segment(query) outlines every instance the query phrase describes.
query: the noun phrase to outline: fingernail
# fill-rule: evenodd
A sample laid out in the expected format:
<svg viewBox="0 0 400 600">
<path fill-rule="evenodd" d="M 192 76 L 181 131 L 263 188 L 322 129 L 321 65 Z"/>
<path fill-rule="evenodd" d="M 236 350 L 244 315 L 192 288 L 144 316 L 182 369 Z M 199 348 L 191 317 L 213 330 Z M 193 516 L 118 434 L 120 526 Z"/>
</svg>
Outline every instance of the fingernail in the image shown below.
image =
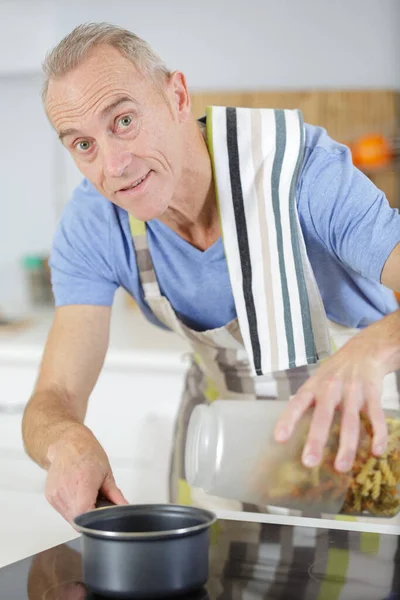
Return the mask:
<svg viewBox="0 0 400 600">
<path fill-rule="evenodd" d="M 384 447 L 382 445 L 378 445 L 374 447 L 374 454 L 379 455 L 383 454 L 384 450 Z"/>
<path fill-rule="evenodd" d="M 306 453 L 303 458 L 303 462 L 304 466 L 312 468 L 313 467 L 317 466 L 319 462 L 318 456 L 314 454 L 310 453 Z"/>
<path fill-rule="evenodd" d="M 349 470 L 350 466 L 347 460 L 340 460 L 336 462 L 336 470 L 338 471 L 345 472 Z"/>
</svg>

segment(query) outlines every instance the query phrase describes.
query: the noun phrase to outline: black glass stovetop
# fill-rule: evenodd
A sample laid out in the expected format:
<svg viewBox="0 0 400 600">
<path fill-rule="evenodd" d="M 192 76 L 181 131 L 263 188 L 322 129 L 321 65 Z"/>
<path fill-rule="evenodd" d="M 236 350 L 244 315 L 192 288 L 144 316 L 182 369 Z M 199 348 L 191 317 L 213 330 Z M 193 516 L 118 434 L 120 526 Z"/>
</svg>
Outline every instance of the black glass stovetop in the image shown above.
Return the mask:
<svg viewBox="0 0 400 600">
<path fill-rule="evenodd" d="M 212 535 L 210 551 L 210 577 L 205 587 L 194 594 L 184 597 L 185 600 L 400 600 L 400 537 L 396 535 L 371 533 L 270 524 L 261 524 L 231 521 L 219 521 Z M 80 550 L 80 538 L 71 542 L 57 546 L 26 559 L 0 569 L 0 600 L 79 600 L 101 598 L 90 593 L 82 582 L 82 570 Z"/>
</svg>

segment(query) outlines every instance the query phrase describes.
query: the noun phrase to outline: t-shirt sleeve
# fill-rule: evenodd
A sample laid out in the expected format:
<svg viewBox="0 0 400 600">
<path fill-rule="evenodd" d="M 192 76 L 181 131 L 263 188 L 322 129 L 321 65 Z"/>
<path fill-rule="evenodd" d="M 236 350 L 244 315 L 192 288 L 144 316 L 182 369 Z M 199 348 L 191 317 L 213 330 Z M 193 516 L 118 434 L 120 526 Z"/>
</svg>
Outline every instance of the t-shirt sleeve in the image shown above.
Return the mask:
<svg viewBox="0 0 400 600">
<path fill-rule="evenodd" d="M 112 213 L 111 205 L 104 199 L 91 193 L 86 184 L 82 184 L 75 191 L 70 201 L 65 208 L 55 233 L 50 256 L 50 264 L 53 292 L 56 306 L 62 306 L 76 304 L 112 306 L 115 291 L 118 287 L 112 263 L 112 248 L 110 234 L 110 220 Z"/>
<path fill-rule="evenodd" d="M 400 241 L 400 215 L 398 210 L 391 208 L 384 193 L 375 186 L 370 179 L 353 165 L 350 150 L 341 145 L 339 150 L 328 152 L 324 149 L 316 149 L 314 159 L 308 173 L 307 199 L 309 206 L 310 217 L 317 234 L 329 251 L 350 268 L 364 276 L 380 283 L 382 270 L 391 252 Z"/>
</svg>

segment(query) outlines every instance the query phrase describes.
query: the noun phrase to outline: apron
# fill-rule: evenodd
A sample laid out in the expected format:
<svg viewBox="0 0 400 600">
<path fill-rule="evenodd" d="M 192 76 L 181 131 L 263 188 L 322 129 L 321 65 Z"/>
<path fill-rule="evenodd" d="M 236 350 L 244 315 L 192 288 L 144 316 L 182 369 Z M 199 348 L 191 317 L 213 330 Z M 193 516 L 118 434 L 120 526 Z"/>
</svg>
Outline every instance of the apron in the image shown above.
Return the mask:
<svg viewBox="0 0 400 600">
<path fill-rule="evenodd" d="M 219 521 L 212 527 L 210 550 L 210 577 L 206 588 L 211 599 L 238 598 L 285 600 L 298 598 L 297 586 L 308 600 L 354 600 L 354 581 L 364 581 L 366 560 L 380 558 L 381 567 L 366 584 L 364 599 L 376 600 L 375 585 L 379 584 L 390 593 L 395 578 L 393 557 L 399 550 L 397 536 L 381 536 L 376 533 L 336 530 L 312 529 L 298 525 L 292 527 L 267 523 L 248 522 L 242 521 Z M 257 506 L 208 495 L 198 489 L 191 489 L 185 480 L 184 457 L 187 427 L 192 410 L 196 405 L 209 403 L 219 398 L 247 400 L 261 399 L 273 401 L 277 398 L 286 399 L 298 389 L 314 371 L 315 366 L 301 367 L 263 378 L 262 393 L 258 393 L 241 339 L 238 319 L 233 320 L 224 327 L 202 332 L 194 331 L 180 321 L 168 300 L 161 295 L 148 247 L 145 223 L 129 218 L 140 277 L 146 301 L 157 318 L 164 324 L 191 344 L 193 352 L 187 374 L 181 403 L 176 422 L 169 481 L 169 501 L 174 504 L 193 505 L 215 511 L 224 510 L 264 513 L 270 510 L 264 506 Z M 338 346 L 346 342 L 352 332 L 332 323 L 330 331 Z M 307 581 L 306 574 L 312 564 L 316 564 L 317 576 L 311 581 Z M 393 381 L 389 388 L 389 397 L 393 398 Z M 304 564 L 304 569 L 299 568 L 299 560 Z M 293 586 L 294 577 L 298 583 Z"/>
<path fill-rule="evenodd" d="M 176 420 L 169 476 L 169 501 L 174 504 L 193 505 L 214 511 L 227 510 L 264 513 L 269 511 L 269 507 L 246 504 L 233 500 L 211 496 L 198 489 L 191 488 L 185 480 L 184 460 L 187 430 L 191 413 L 197 405 L 210 403 L 218 399 L 258 400 L 288 400 L 316 369 L 318 364 L 308 364 L 269 373 L 262 370 L 262 376 L 254 377 L 254 372 L 259 370 L 249 358 L 248 346 L 243 339 L 238 317 L 224 326 L 206 331 L 197 331 L 190 328 L 179 319 L 168 299 L 161 294 L 148 245 L 146 224 L 129 215 L 129 222 L 139 275 L 146 302 L 157 319 L 167 327 L 188 342 L 192 350 L 181 402 Z M 222 573 L 238 567 L 236 553 L 245 561 L 246 553 L 254 553 L 256 547 L 258 555 L 255 567 L 268 574 L 269 588 L 277 585 L 270 571 L 269 559 L 262 556 L 262 539 L 270 539 L 270 535 L 278 536 L 276 574 L 281 573 L 285 564 L 289 573 L 291 561 L 295 551 L 307 548 L 316 558 L 323 547 L 330 553 L 328 534 L 321 532 L 312 540 L 303 540 L 304 528 L 295 528 L 303 531 L 292 539 L 287 539 L 290 531 L 287 527 L 251 522 L 226 521 L 217 523 L 213 530 L 211 549 L 213 572 L 218 579 Z M 342 346 L 358 330 L 350 330 L 328 321 L 329 333 L 333 348 Z M 350 550 L 347 535 L 355 536 L 354 532 L 343 532 L 343 543 L 341 568 L 347 568 Z M 397 391 L 396 378 L 387 387 L 390 406 L 397 405 Z M 238 583 L 238 598 L 246 585 L 240 577 Z M 376 552 L 380 551 L 379 540 L 372 537 Z M 314 284 L 313 275 L 308 273 L 307 285 Z M 277 586 L 277 595 L 270 598 L 286 598 L 285 594 L 281 595 Z M 357 534 L 361 540 L 370 535 L 380 537 L 375 534 Z M 220 590 L 213 590 L 213 596 L 224 592 Z M 368 546 L 365 541 L 357 549 Z M 318 599 L 318 594 L 309 596 Z M 332 565 L 327 558 L 327 566 Z M 260 595 L 266 594 L 264 588 Z"/>
</svg>

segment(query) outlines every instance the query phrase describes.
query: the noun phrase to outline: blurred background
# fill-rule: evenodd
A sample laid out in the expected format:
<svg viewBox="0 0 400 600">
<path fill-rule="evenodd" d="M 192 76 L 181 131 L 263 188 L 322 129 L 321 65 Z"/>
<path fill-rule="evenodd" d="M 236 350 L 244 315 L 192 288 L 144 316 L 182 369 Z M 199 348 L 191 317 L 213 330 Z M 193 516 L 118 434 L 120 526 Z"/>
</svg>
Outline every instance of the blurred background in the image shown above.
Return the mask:
<svg viewBox="0 0 400 600">
<path fill-rule="evenodd" d="M 34 385 L 53 311 L 47 261 L 57 221 L 80 176 L 46 119 L 41 102 L 41 64 L 47 51 L 74 27 L 83 22 L 106 21 L 127 27 L 151 43 L 172 70 L 182 70 L 186 75 L 196 116 L 200 116 L 208 104 L 302 109 L 307 122 L 325 127 L 331 136 L 351 146 L 354 160 L 385 192 L 393 208 L 400 205 L 399 165 L 400 45 L 400 0 L 202 0 L 0 0 L 0 467 L 0 566 L 74 536 L 73 531 L 44 499 L 45 474 L 25 456 L 21 438 L 21 417 Z M 90 400 L 87 422 L 108 454 L 118 484 L 131 502 L 158 502 L 167 500 L 167 475 L 174 420 L 186 371 L 185 346 L 179 338 L 146 323 L 132 302 L 121 292 L 117 296 L 106 363 Z"/>
<path fill-rule="evenodd" d="M 41 103 L 41 63 L 47 50 L 79 23 L 90 21 L 108 21 L 127 27 L 149 41 L 170 67 L 185 72 L 193 97 L 194 112 L 199 115 L 207 103 L 302 108 L 306 121 L 324 126 L 334 138 L 355 145 L 354 156 L 386 193 L 391 204 L 398 207 L 400 196 L 394 151 L 398 148 L 400 77 L 400 0 L 279 0 L 205 0 L 198 2 L 184 0 L 0 0 L 0 117 L 2 142 L 0 154 L 0 313 L 3 317 L 27 314 L 34 304 L 41 306 L 51 301 L 47 281 L 46 260 L 58 218 L 80 176 L 66 152 L 60 145 L 47 121 Z"/>
</svg>

